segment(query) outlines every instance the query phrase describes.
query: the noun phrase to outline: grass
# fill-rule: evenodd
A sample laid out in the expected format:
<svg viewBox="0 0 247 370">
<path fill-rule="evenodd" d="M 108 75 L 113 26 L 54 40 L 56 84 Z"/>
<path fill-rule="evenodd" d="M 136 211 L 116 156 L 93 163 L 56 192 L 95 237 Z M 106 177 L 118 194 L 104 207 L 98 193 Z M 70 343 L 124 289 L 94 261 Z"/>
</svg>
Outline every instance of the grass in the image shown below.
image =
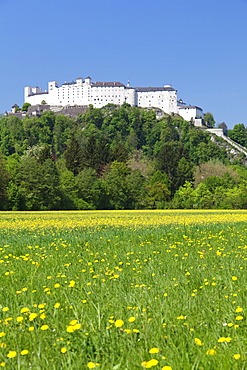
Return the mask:
<svg viewBox="0 0 247 370">
<path fill-rule="evenodd" d="M 1 213 L 0 233 L 1 237 L 0 254 L 1 279 L 0 290 L 0 367 L 11 369 L 84 369 L 88 368 L 129 370 L 149 368 L 170 370 L 205 369 L 213 370 L 246 369 L 246 313 L 247 280 L 246 267 L 247 253 L 246 226 L 247 212 L 172 211 L 125 212 L 97 212 Z"/>
</svg>

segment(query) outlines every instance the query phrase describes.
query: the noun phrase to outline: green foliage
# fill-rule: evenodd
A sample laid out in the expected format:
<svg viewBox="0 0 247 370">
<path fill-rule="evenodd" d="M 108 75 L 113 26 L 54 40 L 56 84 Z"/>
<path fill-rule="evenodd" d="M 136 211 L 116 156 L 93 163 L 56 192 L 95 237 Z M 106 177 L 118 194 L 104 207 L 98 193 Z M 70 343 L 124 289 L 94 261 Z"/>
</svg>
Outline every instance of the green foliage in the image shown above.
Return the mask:
<svg viewBox="0 0 247 370">
<path fill-rule="evenodd" d="M 212 128 L 214 127 L 215 123 L 215 121 L 212 113 L 208 112 L 206 114 L 205 112 L 204 119 L 205 124 L 206 122 L 207 127 Z"/>
<path fill-rule="evenodd" d="M 28 112 L 26 111 L 28 111 L 28 107 L 32 105 L 29 103 L 24 103 L 22 106 L 21 110 L 24 111 Z"/>
<path fill-rule="evenodd" d="M 26 117 L 22 120 L 14 116 L 0 118 L 0 151 L 6 158 L 6 195 L 3 207 L 10 209 L 54 209 L 58 207 L 65 209 L 117 209 L 187 207 L 234 207 L 229 197 L 236 199 L 236 204 L 244 206 L 245 202 L 244 188 L 247 184 L 247 177 L 244 165 L 246 158 L 244 154 L 238 155 L 227 153 L 226 146 L 217 138 L 213 137 L 205 130 L 194 127 L 192 123 L 184 121 L 181 117 L 165 115 L 162 119 L 156 119 L 156 112 L 151 109 L 143 109 L 124 104 L 120 108 L 110 104 L 100 109 L 91 107 L 76 119 L 48 111 L 37 117 Z M 246 131 L 243 124 L 238 124 L 228 135 L 244 146 L 246 139 Z M 188 183 L 192 184 L 192 197 L 182 199 L 183 185 L 187 184 L 186 191 L 189 191 Z M 218 163 L 217 168 L 203 172 L 203 165 L 213 161 Z M 205 117 L 209 126 L 214 124 L 212 113 L 207 113 Z M 47 181 L 51 181 L 49 200 L 44 188 L 49 188 Z M 195 167 L 200 168 L 201 174 L 197 172 L 193 173 Z M 229 163 L 235 164 L 235 168 L 229 169 Z M 211 178 L 207 180 L 211 176 L 218 176 L 220 180 Z"/>
<path fill-rule="evenodd" d="M 246 129 L 244 125 L 245 124 L 236 124 L 232 130 L 228 130 L 228 135 L 231 139 L 235 141 L 241 145 L 245 147 L 247 146 L 247 134 Z"/>
</svg>

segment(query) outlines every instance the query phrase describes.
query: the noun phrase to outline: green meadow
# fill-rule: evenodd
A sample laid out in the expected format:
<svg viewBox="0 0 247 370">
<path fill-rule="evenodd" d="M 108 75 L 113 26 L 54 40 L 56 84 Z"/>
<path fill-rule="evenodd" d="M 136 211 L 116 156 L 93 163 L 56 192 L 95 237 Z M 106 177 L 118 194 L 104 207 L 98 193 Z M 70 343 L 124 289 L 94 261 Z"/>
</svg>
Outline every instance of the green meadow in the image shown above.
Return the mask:
<svg viewBox="0 0 247 370">
<path fill-rule="evenodd" d="M 0 367 L 8 369 L 71 369 L 130 370 L 150 368 L 160 370 L 223 370 L 246 369 L 247 349 L 246 303 L 247 299 L 247 227 L 246 222 L 247 212 L 186 212 L 166 211 L 106 212 L 0 213 L 0 278 Z"/>
</svg>

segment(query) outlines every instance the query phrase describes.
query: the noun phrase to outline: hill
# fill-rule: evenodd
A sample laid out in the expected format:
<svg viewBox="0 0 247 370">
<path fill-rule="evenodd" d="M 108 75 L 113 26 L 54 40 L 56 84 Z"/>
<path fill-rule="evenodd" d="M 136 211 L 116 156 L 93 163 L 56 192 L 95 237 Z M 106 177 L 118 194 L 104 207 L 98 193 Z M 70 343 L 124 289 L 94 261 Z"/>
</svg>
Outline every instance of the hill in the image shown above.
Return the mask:
<svg viewBox="0 0 247 370">
<path fill-rule="evenodd" d="M 246 155 L 233 146 L 233 142 L 227 142 L 207 131 L 197 127 L 176 115 L 157 118 L 155 110 L 143 109 L 124 104 L 120 107 L 111 104 L 99 109 L 91 107 L 84 113 L 74 118 L 47 112 L 38 117 L 20 119 L 14 116 L 0 118 L 1 182 L 1 209 L 28 210 L 71 209 L 119 209 L 154 208 L 245 208 L 247 204 L 247 189 Z M 203 172 L 207 163 L 210 167 L 209 175 Z"/>
</svg>

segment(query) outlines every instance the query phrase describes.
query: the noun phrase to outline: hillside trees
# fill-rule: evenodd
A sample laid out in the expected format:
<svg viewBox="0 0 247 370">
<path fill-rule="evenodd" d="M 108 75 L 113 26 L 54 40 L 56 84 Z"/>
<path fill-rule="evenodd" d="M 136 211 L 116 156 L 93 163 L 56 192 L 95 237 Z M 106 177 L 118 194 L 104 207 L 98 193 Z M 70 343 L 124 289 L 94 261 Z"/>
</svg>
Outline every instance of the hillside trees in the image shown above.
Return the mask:
<svg viewBox="0 0 247 370">
<path fill-rule="evenodd" d="M 229 156 L 225 147 L 205 130 L 194 127 L 192 123 L 184 121 L 181 117 L 165 115 L 157 120 L 155 110 L 136 108 L 124 103 L 120 108 L 111 105 L 98 109 L 92 107 L 85 113 L 75 119 L 47 112 L 38 117 L 26 117 L 22 120 L 13 116 L 0 118 L 0 150 L 7 160 L 2 162 L 6 172 L 4 177 L 6 180 L 3 186 L 5 190 L 4 207 L 8 209 L 32 210 L 37 209 L 115 209 L 189 207 L 234 207 L 231 198 L 241 207 L 245 205 L 247 181 L 245 166 L 234 166 L 229 170 L 229 164 L 234 161 L 233 155 Z M 205 163 L 211 163 L 219 160 L 217 167 L 210 172 L 193 172 L 195 167 L 202 169 Z M 245 127 L 241 125 L 235 128 L 234 132 L 239 142 L 245 139 Z M 244 163 L 245 158 L 243 157 L 238 163 Z"/>
</svg>

